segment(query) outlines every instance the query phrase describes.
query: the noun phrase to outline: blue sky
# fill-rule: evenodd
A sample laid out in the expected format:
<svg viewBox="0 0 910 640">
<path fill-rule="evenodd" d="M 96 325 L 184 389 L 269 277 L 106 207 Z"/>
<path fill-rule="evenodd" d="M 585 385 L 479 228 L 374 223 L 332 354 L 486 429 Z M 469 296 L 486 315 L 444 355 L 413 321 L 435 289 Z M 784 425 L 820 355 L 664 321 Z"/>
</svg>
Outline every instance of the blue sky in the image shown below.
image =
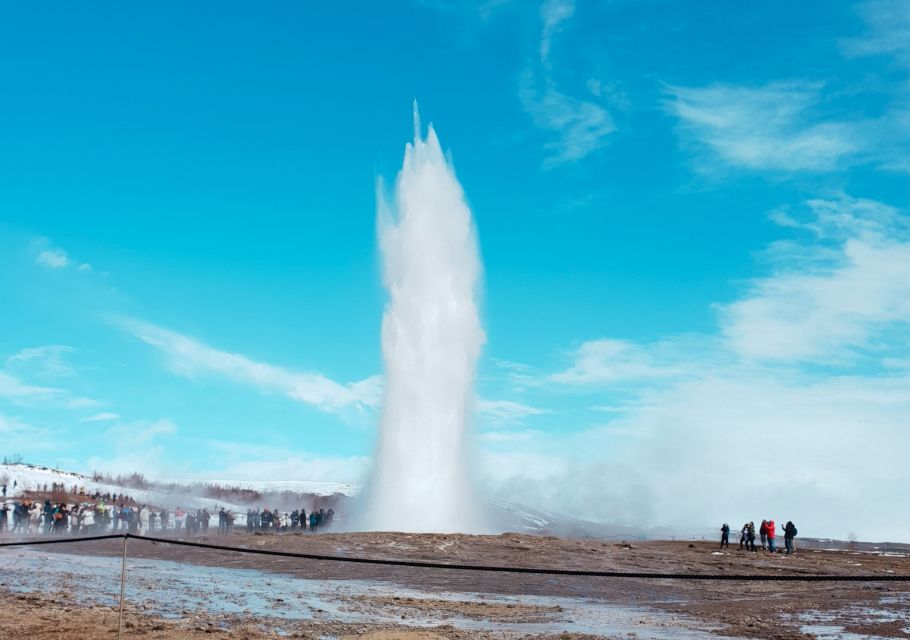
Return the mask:
<svg viewBox="0 0 910 640">
<path fill-rule="evenodd" d="M 478 381 L 477 458 L 482 485 L 492 495 L 563 508 L 590 517 L 679 524 L 774 517 L 802 518 L 801 532 L 845 536 L 842 512 L 855 513 L 859 535 L 908 539 L 906 500 L 903 452 L 910 446 L 910 223 L 910 10 L 905 3 L 770 2 L 746 8 L 725 3 L 428 1 L 402 3 L 157 3 L 153 6 L 6 5 L 0 22 L 0 348 L 0 453 L 77 469 L 139 470 L 165 477 L 357 479 L 372 449 L 381 394 L 379 328 L 384 303 L 375 236 L 375 179 L 394 179 L 409 136 L 414 98 L 448 150 L 475 216 L 484 264 L 483 319 L 487 335 Z M 705 490 L 679 500 L 678 486 L 754 487 L 752 504 Z"/>
</svg>

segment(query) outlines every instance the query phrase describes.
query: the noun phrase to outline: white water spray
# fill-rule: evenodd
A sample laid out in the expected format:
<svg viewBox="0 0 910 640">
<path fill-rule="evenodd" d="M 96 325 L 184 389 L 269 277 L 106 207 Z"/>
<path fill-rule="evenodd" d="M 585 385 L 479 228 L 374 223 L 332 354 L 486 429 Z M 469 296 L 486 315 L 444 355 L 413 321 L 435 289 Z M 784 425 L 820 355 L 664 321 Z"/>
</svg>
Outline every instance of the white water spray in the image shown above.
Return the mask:
<svg viewBox="0 0 910 640">
<path fill-rule="evenodd" d="M 480 324 L 476 298 L 481 269 L 475 231 L 461 185 L 443 154 L 434 129 L 430 126 L 425 140 L 421 138 L 416 102 L 414 107 L 415 141 L 406 146 L 404 161 L 395 186 L 394 203 L 391 207 L 378 189 L 378 235 L 383 258 L 383 278 L 389 297 L 382 324 L 382 343 L 386 372 L 382 419 L 373 475 L 366 498 L 366 526 L 373 530 L 444 532 L 479 530 L 467 461 L 468 435 L 473 403 L 473 386 L 476 362 L 485 336 Z"/>
</svg>

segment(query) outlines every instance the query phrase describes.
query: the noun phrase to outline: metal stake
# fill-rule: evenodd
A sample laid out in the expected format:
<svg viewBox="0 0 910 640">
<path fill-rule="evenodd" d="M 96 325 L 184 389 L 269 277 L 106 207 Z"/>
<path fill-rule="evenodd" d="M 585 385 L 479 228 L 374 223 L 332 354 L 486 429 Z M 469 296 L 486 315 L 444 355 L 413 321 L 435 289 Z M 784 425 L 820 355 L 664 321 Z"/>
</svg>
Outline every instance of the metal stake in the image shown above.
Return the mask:
<svg viewBox="0 0 910 640">
<path fill-rule="evenodd" d="M 121 571 L 120 584 L 120 601 L 119 605 L 118 640 L 122 640 L 123 619 L 124 599 L 125 578 L 126 572 L 127 546 L 128 535 L 123 535 L 123 547 Z"/>
</svg>

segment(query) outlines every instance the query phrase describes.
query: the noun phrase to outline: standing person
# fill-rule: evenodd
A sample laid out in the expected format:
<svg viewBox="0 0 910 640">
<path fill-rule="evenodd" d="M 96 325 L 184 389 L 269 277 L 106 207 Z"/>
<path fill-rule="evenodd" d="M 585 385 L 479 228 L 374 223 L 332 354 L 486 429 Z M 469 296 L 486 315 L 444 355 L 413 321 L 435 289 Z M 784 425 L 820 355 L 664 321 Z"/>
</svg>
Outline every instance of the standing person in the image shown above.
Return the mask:
<svg viewBox="0 0 910 640">
<path fill-rule="evenodd" d="M 769 520 L 767 524 L 767 539 L 768 549 L 771 553 L 775 553 L 775 538 L 776 534 L 775 530 L 776 526 L 774 520 Z"/>
<path fill-rule="evenodd" d="M 9 509 L 6 503 L 0 503 L 0 532 L 3 532 L 7 527 L 7 522 Z M 5 498 L 5 485 L 3 485 L 4 493 Z"/>
<path fill-rule="evenodd" d="M 788 521 L 784 528 L 784 536 L 786 551 L 787 554 L 791 554 L 794 552 L 795 548 L 793 540 L 797 534 L 797 530 L 792 521 Z"/>
<path fill-rule="evenodd" d="M 744 549 L 748 550 L 747 544 L 748 540 L 749 523 L 745 523 L 742 528 L 741 531 L 740 549 L 742 550 Z"/>
<path fill-rule="evenodd" d="M 768 524 L 766 520 L 762 520 L 761 525 L 759 530 L 761 542 L 761 546 L 763 550 L 766 549 L 767 534 L 768 528 Z"/>
<path fill-rule="evenodd" d="M 300 526 L 302 530 L 307 530 L 307 516 L 304 508 L 301 508 L 299 514 Z"/>
<path fill-rule="evenodd" d="M 310 512 L 309 521 L 309 527 L 311 532 L 316 533 L 318 526 L 318 513 L 314 510 Z"/>
<path fill-rule="evenodd" d="M 154 510 L 150 510 L 148 516 L 148 531 L 153 533 L 156 529 L 156 520 L 157 514 Z"/>
<path fill-rule="evenodd" d="M 755 540 L 756 538 L 756 532 L 754 522 L 750 522 L 747 526 L 748 526 L 747 533 L 747 547 L 750 551 L 755 552 L 756 550 Z"/>
<path fill-rule="evenodd" d="M 161 510 L 159 514 L 161 526 L 162 531 L 166 531 L 168 527 L 168 511 L 166 508 Z"/>
<path fill-rule="evenodd" d="M 730 528 L 727 523 L 723 523 L 721 530 L 722 537 L 721 538 L 720 548 L 729 547 L 729 540 Z"/>
</svg>

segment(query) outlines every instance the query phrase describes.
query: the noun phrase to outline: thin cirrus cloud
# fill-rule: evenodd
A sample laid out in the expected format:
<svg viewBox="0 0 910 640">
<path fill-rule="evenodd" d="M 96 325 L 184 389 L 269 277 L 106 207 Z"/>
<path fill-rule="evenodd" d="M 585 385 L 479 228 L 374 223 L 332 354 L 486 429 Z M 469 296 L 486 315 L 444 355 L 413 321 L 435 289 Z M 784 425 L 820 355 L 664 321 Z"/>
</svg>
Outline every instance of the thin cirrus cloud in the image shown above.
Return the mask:
<svg viewBox="0 0 910 640">
<path fill-rule="evenodd" d="M 858 12 L 867 25 L 869 31 L 861 36 L 843 40 L 841 44 L 845 55 L 852 56 L 885 55 L 892 56 L 902 64 L 910 68 L 910 10 L 905 0 L 875 0 L 859 5 Z"/>
<path fill-rule="evenodd" d="M 669 98 L 665 103 L 666 110 L 678 118 L 681 133 L 685 139 L 711 152 L 711 158 L 730 165 L 749 169 L 791 171 L 825 171 L 837 168 L 862 152 L 859 126 L 851 122 L 821 119 L 813 112 L 822 100 L 822 83 L 784 82 L 755 87 L 719 84 L 696 88 L 675 86 L 665 87 Z"/>
<path fill-rule="evenodd" d="M 133 319 L 121 319 L 116 322 L 122 329 L 161 352 L 171 370 L 182 376 L 216 375 L 226 378 L 236 383 L 251 386 L 261 391 L 276 392 L 324 411 L 336 411 L 347 408 L 370 409 L 378 405 L 382 391 L 382 376 L 372 376 L 354 383 L 342 384 L 317 373 L 295 371 L 282 367 L 254 361 L 242 355 L 217 349 L 189 336 Z"/>
<path fill-rule="evenodd" d="M 478 411 L 484 416 L 495 422 L 515 422 L 530 417 L 545 414 L 546 410 L 514 401 L 506 400 L 497 400 L 479 399 L 476 404 Z"/>
<path fill-rule="evenodd" d="M 540 6 L 541 32 L 539 47 L 539 62 L 528 67 L 521 77 L 519 85 L 519 96 L 522 106 L 536 127 L 546 132 L 553 138 L 544 145 L 548 154 L 543 164 L 544 168 L 550 168 L 582 159 L 606 145 L 610 135 L 616 131 L 615 122 L 606 108 L 593 99 L 575 97 L 557 88 L 554 66 L 550 57 L 555 36 L 566 27 L 575 10 L 575 3 L 569 0 L 549 0 Z"/>
<path fill-rule="evenodd" d="M 23 406 L 46 405 L 60 406 L 69 409 L 78 409 L 95 407 L 99 404 L 95 399 L 77 395 L 66 389 L 55 387 L 28 384 L 9 372 L 0 371 L 0 398 L 5 398 L 16 404 Z"/>
<path fill-rule="evenodd" d="M 19 370 L 27 370 L 47 376 L 54 377 L 71 376 L 75 370 L 66 360 L 64 355 L 76 352 L 74 348 L 66 345 L 45 345 L 43 346 L 26 348 L 7 358 L 6 367 Z"/>
<path fill-rule="evenodd" d="M 121 417 L 119 414 L 111 412 L 101 412 L 81 419 L 81 422 L 103 422 L 119 420 Z"/>
</svg>

